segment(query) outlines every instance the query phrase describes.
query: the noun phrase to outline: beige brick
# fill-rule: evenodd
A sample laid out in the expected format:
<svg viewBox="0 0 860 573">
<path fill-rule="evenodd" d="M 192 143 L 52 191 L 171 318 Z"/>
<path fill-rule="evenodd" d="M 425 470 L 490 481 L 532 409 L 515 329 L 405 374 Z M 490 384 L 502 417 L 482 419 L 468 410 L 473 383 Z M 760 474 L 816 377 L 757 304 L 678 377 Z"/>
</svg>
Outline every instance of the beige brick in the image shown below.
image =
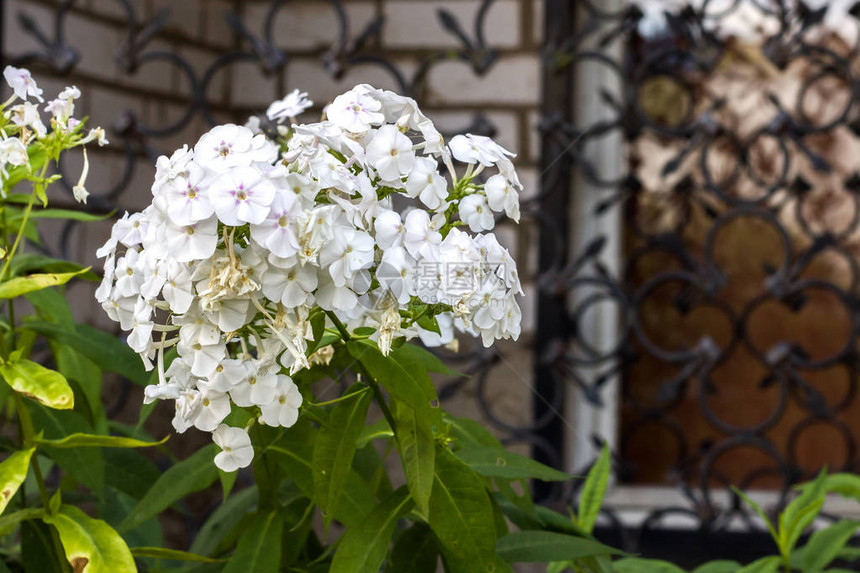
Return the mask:
<svg viewBox="0 0 860 573">
<path fill-rule="evenodd" d="M 482 114 L 495 126 L 497 133 L 494 140 L 507 149 L 515 153 L 519 153 L 518 147 L 519 137 L 518 123 L 516 114 L 503 112 L 492 112 Z M 475 112 L 455 112 L 432 110 L 424 110 L 433 121 L 437 128 L 445 134 L 457 133 L 467 128 L 474 122 Z"/>
<path fill-rule="evenodd" d="M 178 51 L 179 55 L 190 65 L 196 75 L 197 81 L 202 81 L 204 75 L 215 60 L 217 54 L 191 46 L 181 45 Z M 206 90 L 207 101 L 219 104 L 225 104 L 229 99 L 231 78 L 233 72 L 231 64 L 217 70 Z M 191 96 L 191 84 L 184 72 L 179 72 L 176 89 L 176 94 L 187 97 Z"/>
<path fill-rule="evenodd" d="M 160 10 L 167 8 L 170 15 L 166 26 L 166 30 L 197 40 L 202 38 L 202 26 L 203 18 L 201 4 L 201 0 L 152 0 L 152 13 L 153 15 Z"/>
<path fill-rule="evenodd" d="M 318 106 L 322 107 L 341 93 L 347 91 L 359 83 L 369 83 L 375 87 L 393 90 L 398 92 L 402 91 L 390 73 L 382 67 L 367 64 L 351 68 L 341 80 L 335 80 L 323 67 L 318 59 L 295 59 L 288 64 L 286 89 L 290 90 L 297 88 L 309 92 L 309 96 Z M 414 65 L 410 62 L 394 62 L 395 66 L 408 78 L 414 73 Z"/>
<path fill-rule="evenodd" d="M 448 61 L 435 65 L 429 73 L 427 101 L 433 104 L 505 104 L 538 105 L 540 89 L 540 63 L 536 56 L 511 56 L 500 58 L 484 76 L 477 76 L 469 64 L 455 61 Z"/>
<path fill-rule="evenodd" d="M 532 167 L 517 166 L 517 172 L 520 180 L 523 185 L 523 189 L 520 195 L 521 202 L 522 201 L 530 199 L 536 196 L 540 191 L 541 179 L 538 170 Z"/>
<path fill-rule="evenodd" d="M 166 59 L 153 59 L 142 63 L 132 74 L 122 69 L 119 76 L 121 84 L 131 87 L 137 87 L 169 94 L 176 94 L 180 71 L 177 65 Z M 147 45 L 146 51 L 173 52 L 173 47 L 165 41 L 155 40 Z M 184 80 L 185 85 L 189 83 Z"/>
<path fill-rule="evenodd" d="M 235 33 L 228 23 L 227 16 L 230 12 L 234 11 L 233 4 L 227 0 L 205 0 L 203 6 L 203 39 L 208 44 L 224 47 L 232 46 L 235 38 Z"/>
<path fill-rule="evenodd" d="M 232 65 L 233 81 L 232 79 L 230 101 L 233 106 L 240 105 L 244 107 L 261 107 L 263 111 L 276 98 L 278 79 L 276 75 L 266 76 L 259 65 L 253 62 L 241 62 Z"/>
<path fill-rule="evenodd" d="M 541 149 L 541 133 L 538 128 L 541 116 L 538 110 L 528 112 L 528 158 L 531 162 L 538 163 L 539 161 Z"/>
<path fill-rule="evenodd" d="M 3 30 L 3 55 L 19 56 L 32 51 L 42 52 L 42 46 L 30 35 L 21 28 L 18 21 L 18 14 L 25 14 L 31 17 L 36 23 L 38 28 L 50 38 L 53 34 L 53 13 L 47 8 L 19 0 L 3 0 L 4 17 L 2 22 Z"/>
<path fill-rule="evenodd" d="M 109 130 L 116 120 L 129 110 L 138 117 L 145 118 L 145 106 L 144 99 L 121 90 L 112 90 L 99 87 L 90 87 L 88 92 L 82 95 L 87 98 L 90 112 L 90 125 L 99 125 Z"/>
<path fill-rule="evenodd" d="M 87 7 L 88 10 L 95 14 L 125 21 L 127 18 L 127 13 L 123 5 L 116 0 L 89 0 Z M 138 18 L 144 17 L 143 8 L 143 0 L 132 0 L 131 4 Z"/>
<path fill-rule="evenodd" d="M 443 28 L 438 16 L 438 9 L 443 8 L 453 15 L 469 38 L 475 40 L 474 29 L 479 9 L 482 3 L 478 1 L 458 2 L 445 2 L 429 1 L 390 1 L 384 3 L 384 12 L 386 19 L 383 41 L 387 46 L 401 48 L 454 48 L 463 46 L 459 38 Z M 521 43 L 519 2 L 512 0 L 496 0 L 488 10 L 483 28 L 487 45 L 496 48 L 511 48 L 517 46 Z"/>
<path fill-rule="evenodd" d="M 522 313 L 521 329 L 523 334 L 533 334 L 536 326 L 536 312 L 537 290 L 534 284 L 526 284 L 523 287 L 524 296 L 519 297 L 518 301 L 520 305 Z"/>
<path fill-rule="evenodd" d="M 531 2 L 527 2 L 532 11 L 532 28 L 533 40 L 537 45 L 541 45 L 543 41 L 544 25 L 545 12 L 544 11 L 545 7 L 544 0 L 532 0 Z"/>
<path fill-rule="evenodd" d="M 297 49 L 327 48 L 339 41 L 339 28 L 336 14 L 330 3 L 317 1 L 306 2 L 287 2 L 275 15 L 273 26 L 273 42 L 281 48 Z M 353 0 L 344 3 L 349 29 L 350 37 L 354 37 L 362 32 L 375 15 L 374 1 Z M 263 35 L 264 23 L 268 13 L 269 3 L 247 4 L 244 19 L 252 33 Z"/>
<path fill-rule="evenodd" d="M 66 21 L 67 38 L 69 42 L 79 54 L 80 60 L 75 70 L 101 79 L 116 80 L 120 75 L 120 70 L 115 57 L 118 48 L 124 39 L 123 32 L 120 28 L 107 24 L 88 19 L 74 14 L 68 14 Z"/>
<path fill-rule="evenodd" d="M 172 151 L 181 147 L 184 143 L 192 146 L 203 133 L 209 129 L 199 110 L 195 110 L 187 124 L 178 132 L 164 137 L 152 138 L 151 144 L 163 154 L 169 155 Z M 154 124 L 160 127 L 172 125 L 181 119 L 189 108 L 184 105 L 160 101 L 155 104 L 152 115 Z"/>
<path fill-rule="evenodd" d="M 515 224 L 506 220 L 497 225 L 493 232 L 501 245 L 509 251 L 512 258 L 516 261 L 519 244 L 518 243 L 518 232 Z"/>
</svg>

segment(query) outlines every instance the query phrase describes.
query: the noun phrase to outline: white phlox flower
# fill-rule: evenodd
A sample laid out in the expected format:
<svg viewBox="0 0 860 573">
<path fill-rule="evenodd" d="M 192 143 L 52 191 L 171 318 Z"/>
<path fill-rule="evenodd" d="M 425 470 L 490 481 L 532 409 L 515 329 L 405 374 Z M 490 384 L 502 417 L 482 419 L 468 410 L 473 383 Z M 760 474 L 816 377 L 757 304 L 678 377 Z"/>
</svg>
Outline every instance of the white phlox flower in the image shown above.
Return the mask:
<svg viewBox="0 0 860 573">
<path fill-rule="evenodd" d="M 282 124 L 285 120 L 295 118 L 307 109 L 313 105 L 313 101 L 307 99 L 308 93 L 295 89 L 280 100 L 277 100 L 270 105 L 265 113 L 268 119 Z"/>
<path fill-rule="evenodd" d="M 522 292 L 514 260 L 489 231 L 503 213 L 515 221 L 519 215 L 519 182 L 508 152 L 488 138 L 470 135 L 453 137 L 450 147 L 413 99 L 363 84 L 335 98 L 325 109 L 325 121 L 287 127 L 286 121 L 311 106 L 306 94 L 296 90 L 267 109 L 269 119 L 280 124 L 275 141 L 256 129 L 230 124 L 214 127 L 197 141 L 157 160 L 150 207 L 119 219 L 98 255 L 104 258 L 105 277 L 95 293 L 107 314 L 128 332 L 128 343 L 158 374 L 158 382 L 145 388 L 145 401 L 175 400 L 174 428 L 180 433 L 193 427 L 211 433 L 221 449 L 214 462 L 226 472 L 250 465 L 254 450 L 245 428 L 225 426 L 235 410 L 244 409 L 251 423 L 288 428 L 297 422 L 310 391 L 306 370 L 330 363 L 340 350 L 337 344 L 318 345 L 320 324 L 328 334 L 371 328 L 368 340 L 388 356 L 402 339 L 419 339 L 426 345 L 456 348 L 456 333 L 480 337 L 484 344 L 519 336 L 521 313 L 515 297 Z M 164 355 L 173 347 L 179 356 L 167 366 Z M 74 98 L 69 94 L 58 99 L 66 106 Z"/>
</svg>

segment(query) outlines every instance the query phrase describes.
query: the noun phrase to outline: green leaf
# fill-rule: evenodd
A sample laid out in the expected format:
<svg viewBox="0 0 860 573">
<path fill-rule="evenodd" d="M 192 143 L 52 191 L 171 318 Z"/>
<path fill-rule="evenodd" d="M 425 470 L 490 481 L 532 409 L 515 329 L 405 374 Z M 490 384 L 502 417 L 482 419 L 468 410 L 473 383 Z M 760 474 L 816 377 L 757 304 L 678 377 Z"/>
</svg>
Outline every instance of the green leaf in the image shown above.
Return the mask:
<svg viewBox="0 0 860 573">
<path fill-rule="evenodd" d="M 611 468 L 611 454 L 608 446 L 604 444 L 601 454 L 589 472 L 580 494 L 579 505 L 577 514 L 579 526 L 589 534 L 593 531 L 603 500 L 609 479 Z"/>
<path fill-rule="evenodd" d="M 281 550 L 281 536 L 283 525 L 283 519 L 277 510 L 268 512 L 255 514 L 247 528 L 241 535 L 235 552 L 227 565 L 223 568 L 223 573 L 244 573 L 252 571 L 256 573 L 276 573 L 279 569 Z"/>
<path fill-rule="evenodd" d="M 329 424 L 320 428 L 314 446 L 312 457 L 312 466 L 314 487 L 316 494 L 316 501 L 322 511 L 326 530 L 334 517 L 340 497 L 350 472 L 356 448 L 356 440 L 364 426 L 372 395 L 368 392 L 362 390 L 363 384 L 355 384 L 347 392 L 347 396 L 355 392 L 359 395 L 336 404 L 332 411 Z"/>
<path fill-rule="evenodd" d="M 431 407 L 437 398 L 433 385 L 425 369 L 407 352 L 402 352 L 406 345 L 390 353 L 388 357 L 382 355 L 374 343 L 364 340 L 351 340 L 346 344 L 350 355 L 359 360 L 372 377 L 387 390 L 392 397 L 410 405 L 423 414 L 427 412 L 433 423 L 441 422 L 440 409 Z"/>
<path fill-rule="evenodd" d="M 860 522 L 847 520 L 839 522 L 813 533 L 803 549 L 802 569 L 805 573 L 816 573 L 822 570 L 837 557 L 842 549 L 860 527 Z"/>
<path fill-rule="evenodd" d="M 780 558 L 776 556 L 772 556 L 759 559 L 740 569 L 735 573 L 775 573 L 779 568 L 781 564 Z"/>
<path fill-rule="evenodd" d="M 157 442 L 148 442 L 125 437 L 97 435 L 82 433 L 75 433 L 61 439 L 37 439 L 36 443 L 42 446 L 57 448 L 99 447 L 122 448 L 135 448 L 150 447 L 160 445 L 164 443 L 168 440 L 169 436 Z"/>
<path fill-rule="evenodd" d="M 8 280 L 0 284 L 0 299 L 8 299 L 23 295 L 27 293 L 40 290 L 49 287 L 65 284 L 73 278 L 89 271 L 91 267 L 72 272 L 35 274 L 24 277 L 19 277 Z"/>
<path fill-rule="evenodd" d="M 452 369 L 433 353 L 423 347 L 413 344 L 405 344 L 397 350 L 397 353 L 402 356 L 408 357 L 411 362 L 420 364 L 425 371 L 451 376 L 467 377 L 468 375 L 457 372 Z"/>
<path fill-rule="evenodd" d="M 565 481 L 571 479 L 570 475 L 540 463 L 527 457 L 505 450 L 476 446 L 468 446 L 461 449 L 455 450 L 454 454 L 463 462 L 478 473 L 485 476 L 512 479 L 520 479 L 535 478 L 545 481 Z"/>
<path fill-rule="evenodd" d="M 418 326 L 424 329 L 441 335 L 441 331 L 437 321 L 436 317 L 432 317 L 428 315 L 421 316 L 417 321 Z"/>
<path fill-rule="evenodd" d="M 57 366 L 57 370 L 66 377 L 75 392 L 77 403 L 85 407 L 90 413 L 89 420 L 98 434 L 108 434 L 108 424 L 101 396 L 102 384 L 102 371 L 91 361 L 68 346 L 52 342 L 51 347 Z M 27 332 L 36 335 L 31 331 L 24 330 Z M 39 292 L 50 292 L 48 290 Z"/>
<path fill-rule="evenodd" d="M 428 525 L 421 523 L 415 523 L 398 537 L 392 550 L 389 562 L 386 569 L 386 573 L 436 573 L 437 565 L 439 554 L 438 547 L 434 536 Z"/>
<path fill-rule="evenodd" d="M 493 517 L 493 508 L 481 477 L 461 462 L 446 448 L 439 448 L 436 453 L 436 462 L 433 487 L 429 506 L 428 523 L 438 539 L 447 569 L 452 573 L 474 573 L 492 571 L 495 557 L 495 527 Z"/>
<path fill-rule="evenodd" d="M 358 327 L 353 330 L 353 335 L 359 337 L 368 337 L 377 331 L 374 327 L 369 327 L 365 326 L 363 327 Z"/>
<path fill-rule="evenodd" d="M 496 553 L 508 562 L 537 562 L 566 561 L 588 557 L 610 555 L 622 555 L 622 552 L 591 539 L 573 536 L 547 531 L 517 531 L 501 537 L 496 541 Z"/>
<path fill-rule="evenodd" d="M 146 521 L 159 513 L 187 494 L 199 491 L 211 485 L 217 478 L 217 470 L 213 460 L 219 448 L 214 444 L 209 444 L 185 460 L 175 464 L 163 473 L 124 521 L 117 527 L 121 531 L 127 531 Z"/>
<path fill-rule="evenodd" d="M 438 400 L 432 382 L 423 366 L 408 352 L 402 352 L 406 346 L 391 352 L 388 357 L 383 356 L 373 343 L 352 340 L 347 343 L 347 349 L 352 356 L 359 360 L 372 377 L 391 394 L 391 407 L 395 425 L 395 439 L 402 460 L 407 483 L 420 513 L 426 514 L 433 482 L 433 472 L 435 449 L 432 425 L 442 426 L 440 410 L 432 405 Z"/>
<path fill-rule="evenodd" d="M 18 451 L 13 453 L 0 464 L 0 515 L 4 512 L 9 502 L 15 494 L 27 476 L 30 460 L 35 450 L 36 449 L 32 447 L 26 450 Z"/>
<path fill-rule="evenodd" d="M 617 573 L 684 573 L 684 570 L 670 563 L 658 560 L 633 558 L 625 558 L 613 564 L 614 568 Z"/>
<path fill-rule="evenodd" d="M 120 535 L 102 520 L 92 519 L 79 509 L 73 506 L 64 505 L 57 514 L 43 517 L 45 522 L 54 526 L 58 531 L 67 559 L 76 573 L 110 573 L 133 572 L 137 570 L 131 553 Z"/>
<path fill-rule="evenodd" d="M 44 516 L 44 510 L 41 508 L 26 508 L 1 517 L 0 518 L 0 531 L 4 531 L 9 529 L 13 526 L 24 521 L 40 519 Z"/>
<path fill-rule="evenodd" d="M 151 375 L 144 368 L 139 356 L 124 343 L 116 337 L 89 326 L 81 324 L 74 325 L 74 328 L 54 323 L 39 321 L 27 321 L 24 326 L 60 343 L 68 345 L 96 364 L 103 370 L 116 373 L 139 385 L 144 386 L 148 384 Z"/>
<path fill-rule="evenodd" d="M 61 448 L 45 447 L 39 451 L 44 452 L 72 477 L 92 489 L 100 497 L 103 493 L 105 478 L 105 464 L 101 450 L 90 448 Z M 29 403 L 29 407 L 35 426 L 44 432 L 44 437 L 48 439 L 61 439 L 65 436 L 76 433 L 92 433 L 92 427 L 81 415 L 73 411 L 60 411 L 47 408 L 35 403 Z"/>
<path fill-rule="evenodd" d="M 837 473 L 826 476 L 820 485 L 827 493 L 835 493 L 841 496 L 852 499 L 860 502 L 860 476 L 854 474 L 844 473 Z M 820 487 L 814 482 L 809 482 L 800 486 L 801 492 L 811 488 Z"/>
<path fill-rule="evenodd" d="M 99 282 L 101 279 L 97 274 L 76 263 L 35 253 L 26 253 L 24 254 L 16 254 L 9 267 L 10 277 L 16 277 L 27 274 L 38 273 L 58 274 L 67 273 L 79 273 L 79 278 L 93 282 Z M 41 292 L 45 288 L 31 292 Z M 25 293 L 26 296 L 31 293 Z"/>
<path fill-rule="evenodd" d="M 105 467 L 105 480 L 107 484 L 127 494 L 137 500 L 144 496 L 154 482 L 160 477 L 161 473 L 153 462 L 136 450 L 130 449 L 106 449 L 101 451 L 103 456 Z"/>
<path fill-rule="evenodd" d="M 737 495 L 753 509 L 766 525 L 773 539 L 779 544 L 780 542 L 780 537 L 777 532 L 772 523 L 762 508 L 742 491 L 734 486 L 731 486 L 731 491 Z"/>
<path fill-rule="evenodd" d="M 210 555 L 225 536 L 249 510 L 253 511 L 257 501 L 257 486 L 253 486 L 235 493 L 217 508 L 207 520 L 196 536 L 190 548 L 191 553 L 206 555 Z"/>
<path fill-rule="evenodd" d="M 736 573 L 741 568 L 740 564 L 734 561 L 722 560 L 714 561 L 702 565 L 694 570 L 693 573 Z"/>
<path fill-rule="evenodd" d="M 822 470 L 815 480 L 811 481 L 785 509 L 779 517 L 780 533 L 780 546 L 784 555 L 790 554 L 801 534 L 815 519 L 824 503 L 826 497 L 825 482 L 827 476 L 826 470 Z"/>
<path fill-rule="evenodd" d="M 407 488 L 401 487 L 384 500 L 357 526 L 347 530 L 341 539 L 330 568 L 330 573 L 377 573 L 385 557 L 396 522 L 413 506 Z"/>
<path fill-rule="evenodd" d="M 39 313 L 52 322 L 70 325 L 74 325 L 74 319 L 68 302 L 62 294 L 56 289 L 44 289 L 39 291 L 34 291 L 26 294 L 25 297 L 39 312 Z"/>
<path fill-rule="evenodd" d="M 139 558 L 151 558 L 180 561 L 208 563 L 218 563 L 226 560 L 215 559 L 183 551 L 158 547 L 135 547 L 130 549 L 133 556 Z"/>
<path fill-rule="evenodd" d="M 114 528 L 133 510 L 137 503 L 137 499 L 123 492 L 112 487 L 106 487 L 104 500 L 98 504 L 98 516 Z M 134 529 L 124 533 L 123 537 L 128 545 L 153 547 L 162 546 L 164 542 L 163 533 L 158 519 L 154 517 Z"/>
<path fill-rule="evenodd" d="M 494 499 L 507 518 L 521 529 L 528 530 L 547 530 L 576 536 L 587 537 L 587 533 L 582 530 L 567 517 L 541 505 L 533 506 L 533 511 L 529 513 L 524 508 L 498 493 L 494 493 Z"/>
<path fill-rule="evenodd" d="M 407 484 L 418 509 L 423 515 L 427 515 L 434 481 L 434 470 L 436 450 L 435 442 L 429 420 L 422 416 L 423 411 L 418 410 L 411 405 L 392 397 L 390 401 L 390 408 L 396 429 L 395 434 L 395 440 L 402 462 Z"/>
<path fill-rule="evenodd" d="M 455 417 L 443 412 L 443 421 L 449 426 L 451 435 L 455 440 L 458 447 L 464 448 L 468 447 L 467 445 L 492 448 L 500 450 L 504 448 L 497 438 L 481 424 L 476 421 L 469 418 L 461 418 Z"/>
<path fill-rule="evenodd" d="M 67 410 L 74 408 L 74 394 L 65 377 L 58 372 L 46 368 L 36 363 L 26 359 L 19 359 L 0 365 L 0 374 L 15 391 L 31 398 L 51 408 Z"/>
<path fill-rule="evenodd" d="M 227 500 L 230 493 L 235 483 L 239 473 L 235 471 L 231 472 L 225 472 L 219 469 L 218 468 L 218 474 L 222 489 L 222 502 Z"/>
<path fill-rule="evenodd" d="M 25 571 L 31 571 L 41 573 L 65 573 L 71 570 L 65 563 L 65 556 L 58 554 L 53 540 L 51 527 L 40 521 L 24 521 L 21 527 L 21 552 L 22 562 L 27 565 Z"/>
<path fill-rule="evenodd" d="M 385 438 L 389 438 L 394 436 L 394 434 L 385 418 L 383 418 L 373 424 L 363 427 L 356 441 L 356 447 L 361 449 L 374 439 Z"/>
<path fill-rule="evenodd" d="M 32 218 L 77 220 L 78 221 L 92 222 L 105 220 L 113 216 L 115 211 L 105 214 L 100 215 L 78 210 L 73 210 L 53 208 L 48 208 L 44 209 L 34 209 L 29 216 Z"/>
<path fill-rule="evenodd" d="M 283 433 L 280 439 L 268 448 L 265 455 L 272 455 L 283 468 L 285 472 L 309 498 L 315 501 L 316 494 L 313 481 L 312 462 L 313 441 L 318 431 L 305 419 L 300 419 L 298 423 Z M 376 501 L 368 486 L 355 470 L 351 470 L 334 515 L 335 519 L 348 527 L 354 527 L 376 506 Z"/>
</svg>

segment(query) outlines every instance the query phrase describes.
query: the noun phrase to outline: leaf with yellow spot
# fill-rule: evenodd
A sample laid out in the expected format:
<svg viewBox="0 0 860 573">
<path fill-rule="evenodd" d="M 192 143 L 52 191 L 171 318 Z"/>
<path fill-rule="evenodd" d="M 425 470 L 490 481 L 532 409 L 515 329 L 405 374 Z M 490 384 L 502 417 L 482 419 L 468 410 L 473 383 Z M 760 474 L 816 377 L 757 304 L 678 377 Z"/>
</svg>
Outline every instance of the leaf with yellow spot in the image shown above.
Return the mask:
<svg viewBox="0 0 860 573">
<path fill-rule="evenodd" d="M 67 558 L 75 573 L 133 573 L 137 571 L 132 554 L 125 542 L 116 531 L 104 521 L 91 518 L 75 506 L 63 505 L 56 514 L 43 517 L 44 521 L 57 529 Z"/>
<path fill-rule="evenodd" d="M 56 409 L 72 409 L 74 405 L 74 394 L 65 377 L 58 372 L 49 369 L 27 359 L 20 359 L 0 365 L 0 374 L 15 391 L 32 398 L 46 406 Z"/>
<path fill-rule="evenodd" d="M 27 475 L 30 460 L 36 448 L 28 448 L 30 449 L 14 452 L 0 464 L 0 516 L 4 512 L 7 505 L 25 479 Z"/>
</svg>

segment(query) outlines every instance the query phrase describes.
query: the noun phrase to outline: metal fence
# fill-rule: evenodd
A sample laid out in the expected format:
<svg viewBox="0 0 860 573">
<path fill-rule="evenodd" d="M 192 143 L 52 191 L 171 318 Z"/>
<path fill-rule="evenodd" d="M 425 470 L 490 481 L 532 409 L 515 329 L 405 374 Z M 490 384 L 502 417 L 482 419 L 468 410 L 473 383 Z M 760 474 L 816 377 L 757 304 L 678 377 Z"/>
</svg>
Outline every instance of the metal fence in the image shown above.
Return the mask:
<svg viewBox="0 0 860 573">
<path fill-rule="evenodd" d="M 777 509 L 794 483 L 808 478 L 827 461 L 832 470 L 856 470 L 858 423 L 850 416 L 857 410 L 858 246 L 860 174 L 843 155 L 858 142 L 857 48 L 822 25 L 826 12 L 779 0 L 705 0 L 661 16 L 629 4 L 610 9 L 596 0 L 546 0 L 542 68 L 540 190 L 523 204 L 524 217 L 539 228 L 538 298 L 534 343 L 534 404 L 531 424 L 516 428 L 495 415 L 482 390 L 476 395 L 487 421 L 513 441 L 530 443 L 537 459 L 583 474 L 594 455 L 594 445 L 608 440 L 615 454 L 616 494 L 604 513 L 603 535 L 632 549 L 678 556 L 680 538 L 696 560 L 723 549 L 733 524 L 757 528 L 726 485 L 772 491 Z M 113 190 L 91 198 L 90 208 L 103 211 L 120 206 L 136 162 L 155 160 L 159 140 L 182 131 L 196 117 L 215 122 L 207 94 L 218 71 L 239 62 L 252 62 L 267 72 L 279 69 L 291 55 L 273 43 L 275 14 L 290 7 L 286 0 L 271 1 L 265 30 L 251 30 L 235 14 L 228 20 L 238 40 L 205 69 L 198 69 L 181 54 L 147 47 L 167 22 L 164 11 L 143 22 L 130 0 L 115 0 L 124 11 L 128 34 L 115 55 L 128 74 L 150 61 L 167 62 L 192 86 L 186 109 L 169 125 L 146 125 L 133 115 L 116 118 L 113 137 L 125 150 L 127 169 Z M 433 65 L 455 58 L 469 64 L 474 75 L 486 74 L 497 63 L 496 50 L 485 42 L 485 17 L 494 0 L 481 1 L 474 31 L 467 31 L 450 12 L 440 11 L 439 24 L 459 40 L 460 49 L 441 51 L 407 73 L 370 41 L 386 32 L 381 18 L 351 33 L 343 1 L 329 1 L 339 33 L 318 64 L 336 77 L 357 64 L 379 67 L 392 76 L 403 93 L 419 95 Z M 51 31 L 22 16 L 6 13 L 44 46 L 39 52 L 12 55 L 11 64 L 43 66 L 63 75 L 80 62 L 63 26 L 72 1 L 59 2 Z M 498 350 L 475 350 L 457 359 L 484 386 L 501 357 Z M 657 501 L 641 504 L 639 521 L 627 519 L 624 492 L 635 493 L 629 483 L 651 488 Z M 576 483 L 566 488 L 535 487 L 545 502 L 562 506 L 576 497 Z M 722 28 L 752 17 L 764 23 L 744 39 Z M 494 127 L 478 114 L 466 131 L 492 133 Z M 739 557 L 770 549 L 745 543 L 731 551 Z M 462 383 L 450 380 L 440 389 L 443 400 L 455 396 Z M 673 517 L 688 525 L 673 530 Z"/>
</svg>

